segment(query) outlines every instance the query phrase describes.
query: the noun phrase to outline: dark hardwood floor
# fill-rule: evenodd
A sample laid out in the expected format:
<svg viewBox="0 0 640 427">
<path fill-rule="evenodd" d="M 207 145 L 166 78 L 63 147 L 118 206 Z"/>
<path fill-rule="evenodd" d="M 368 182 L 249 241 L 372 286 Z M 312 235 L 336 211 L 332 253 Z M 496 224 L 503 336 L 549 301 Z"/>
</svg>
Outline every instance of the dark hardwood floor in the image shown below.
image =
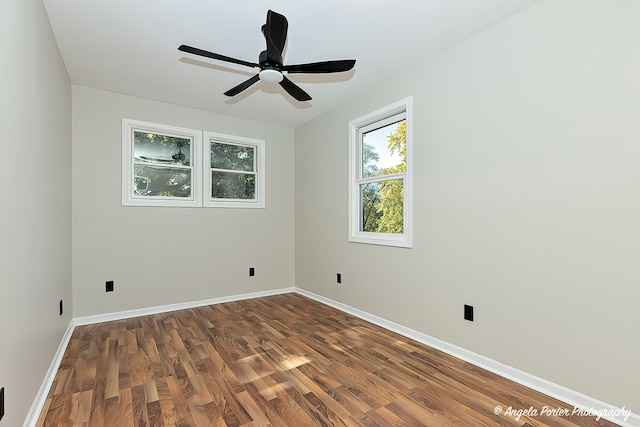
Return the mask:
<svg viewBox="0 0 640 427">
<path fill-rule="evenodd" d="M 573 407 L 414 341 L 297 294 L 286 294 L 77 327 L 74 331 L 39 419 L 38 426 L 198 426 L 577 426 L 614 426 L 606 421 L 584 416 L 517 415 L 514 410 L 566 408 L 571 414 Z M 515 413 L 507 414 L 509 406 Z"/>
</svg>

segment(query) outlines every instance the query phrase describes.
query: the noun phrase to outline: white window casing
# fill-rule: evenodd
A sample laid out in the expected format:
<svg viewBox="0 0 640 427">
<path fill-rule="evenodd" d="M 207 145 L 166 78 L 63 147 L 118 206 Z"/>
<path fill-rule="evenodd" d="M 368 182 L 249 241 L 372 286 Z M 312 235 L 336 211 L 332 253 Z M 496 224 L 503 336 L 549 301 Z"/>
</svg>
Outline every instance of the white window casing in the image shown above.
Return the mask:
<svg viewBox="0 0 640 427">
<path fill-rule="evenodd" d="M 122 206 L 171 206 L 192 207 L 201 206 L 201 183 L 202 179 L 200 165 L 195 163 L 201 158 L 202 132 L 197 130 L 128 119 L 122 119 Z M 165 146 L 165 151 L 159 154 L 157 150 L 148 157 L 137 155 L 134 139 L 135 133 L 142 134 L 148 134 L 189 141 L 187 148 L 173 146 L 169 148 Z M 171 171 L 181 170 L 188 176 L 182 184 L 176 183 L 176 188 L 180 187 L 185 194 L 178 196 L 170 194 L 154 194 L 145 190 L 156 183 L 148 176 L 144 176 L 144 169 L 153 169 L 157 172 L 163 173 L 163 178 L 169 177 Z M 181 156 L 189 159 L 189 163 L 185 165 L 180 162 Z"/>
<path fill-rule="evenodd" d="M 353 120 L 349 122 L 349 242 L 374 244 L 409 248 L 412 247 L 412 171 L 413 149 L 412 112 L 412 98 L 408 97 L 392 104 Z M 371 176 L 363 176 L 363 134 L 384 127 L 402 120 L 406 120 L 406 171 L 397 173 Z M 403 193 L 403 216 L 402 232 L 394 233 L 371 231 L 363 231 L 363 212 L 361 192 L 361 188 L 367 184 L 386 183 L 392 181 L 402 183 Z"/>
<path fill-rule="evenodd" d="M 207 207 L 248 208 L 265 208 L 265 141 L 251 138 L 234 136 L 211 132 L 204 132 L 204 138 L 202 163 L 203 177 L 203 205 Z M 216 196 L 212 194 L 213 183 L 212 178 L 213 173 L 230 175 L 243 175 L 252 179 L 255 186 L 255 192 L 253 197 L 244 198 L 231 196 L 225 197 Z M 253 162 L 250 168 L 240 169 L 232 167 L 225 168 L 212 166 L 211 147 L 212 143 L 245 149 L 253 154 Z"/>
</svg>

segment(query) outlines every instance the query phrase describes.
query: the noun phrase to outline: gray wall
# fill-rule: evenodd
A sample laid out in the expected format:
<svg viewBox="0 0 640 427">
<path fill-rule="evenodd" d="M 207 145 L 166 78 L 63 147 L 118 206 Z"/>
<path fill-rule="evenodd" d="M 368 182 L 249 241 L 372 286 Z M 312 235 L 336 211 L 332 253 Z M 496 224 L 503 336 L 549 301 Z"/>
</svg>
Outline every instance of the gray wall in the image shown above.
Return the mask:
<svg viewBox="0 0 640 427">
<path fill-rule="evenodd" d="M 73 288 L 75 316 L 83 316 L 207 299 L 294 286 L 294 131 L 289 129 L 77 86 L 73 86 Z M 266 209 L 232 209 L 157 207 L 121 207 L 121 121 L 123 117 L 133 119 L 266 140 Z M 106 280 L 115 281 L 115 292 L 105 293 Z M 254 266 L 256 275 L 250 278 L 247 271 Z"/>
<path fill-rule="evenodd" d="M 404 72 L 327 115 L 296 129 L 296 286 L 366 311 L 616 405 L 640 412 L 637 388 L 640 379 L 639 293 L 640 203 L 640 78 L 640 1 L 552 0 L 539 4 L 441 54 L 417 68 Z M 348 243 L 348 121 L 410 95 L 414 96 L 414 249 L 405 249 Z M 462 320 L 463 304 L 475 305 L 476 322 Z M 335 273 L 342 273 L 342 285 L 336 284 Z"/>
<path fill-rule="evenodd" d="M 56 46 L 43 5 L 40 0 L 2 0 L 0 7 L 0 118 L 2 165 L 2 207 L 0 211 L 0 380 L 0 387 L 5 387 L 6 415 L 0 423 L 4 426 L 17 426 L 22 423 L 34 399 L 72 315 L 71 286 L 71 90 L 67 75 Z M 64 298 L 65 314 L 59 317 L 58 301 Z"/>
</svg>

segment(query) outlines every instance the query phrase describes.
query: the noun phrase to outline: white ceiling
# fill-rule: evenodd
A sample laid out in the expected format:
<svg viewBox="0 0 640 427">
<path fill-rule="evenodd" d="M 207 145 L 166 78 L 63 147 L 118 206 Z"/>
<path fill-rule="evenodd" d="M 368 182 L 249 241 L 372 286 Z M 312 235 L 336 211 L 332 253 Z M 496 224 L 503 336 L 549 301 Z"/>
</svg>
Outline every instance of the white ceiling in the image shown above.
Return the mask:
<svg viewBox="0 0 640 427">
<path fill-rule="evenodd" d="M 377 0 L 326 0 L 319 2 L 292 0 L 232 0 L 43 0 L 63 59 L 72 83 L 79 85 L 290 127 L 297 127 L 405 68 L 423 61 L 436 52 L 456 44 L 530 6 L 540 0 L 397 0 L 384 2 Z M 285 15 L 289 21 L 288 41 L 284 57 L 285 65 L 336 59 L 357 59 L 354 70 L 345 73 L 310 75 L 295 74 L 288 76 L 314 98 L 308 102 L 296 102 L 277 85 L 260 82 L 234 98 L 224 97 L 223 92 L 255 74 L 258 70 L 190 55 L 177 50 L 178 45 L 185 44 L 251 62 L 258 62 L 258 54 L 265 49 L 265 41 L 260 29 L 265 22 L 268 8 Z"/>
</svg>

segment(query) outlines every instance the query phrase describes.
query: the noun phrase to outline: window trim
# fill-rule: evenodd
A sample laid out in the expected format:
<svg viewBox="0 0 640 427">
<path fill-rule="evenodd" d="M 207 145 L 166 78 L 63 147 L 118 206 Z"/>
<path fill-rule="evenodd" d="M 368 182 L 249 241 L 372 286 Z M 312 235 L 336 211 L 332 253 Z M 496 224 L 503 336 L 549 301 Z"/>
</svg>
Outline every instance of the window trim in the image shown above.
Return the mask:
<svg viewBox="0 0 640 427">
<path fill-rule="evenodd" d="M 203 195 L 202 204 L 206 207 L 239 208 L 265 208 L 265 160 L 266 156 L 265 149 L 266 145 L 264 140 L 205 131 L 203 139 L 202 172 L 203 170 Z M 254 164 L 256 180 L 256 200 L 231 199 L 214 199 L 210 197 L 211 179 L 210 144 L 213 141 L 232 145 L 249 146 L 254 147 Z"/>
<path fill-rule="evenodd" d="M 391 246 L 408 248 L 412 248 L 412 190 L 413 132 L 412 97 L 407 97 L 389 105 L 350 121 L 349 126 L 349 242 Z M 393 122 L 394 116 L 404 113 L 406 122 L 406 173 L 362 178 L 362 170 L 361 138 L 362 132 L 374 127 L 382 127 Z M 371 232 L 360 231 L 360 206 L 361 202 L 360 183 L 386 181 L 389 177 L 393 178 L 404 177 L 403 234 Z"/>
<path fill-rule="evenodd" d="M 202 183 L 200 163 L 202 142 L 202 132 L 198 130 L 148 122 L 123 118 L 122 123 L 122 206 L 169 206 L 192 207 L 201 206 Z M 135 162 L 133 158 L 133 146 L 134 140 L 133 135 L 135 131 L 142 131 L 146 132 L 191 139 L 191 160 L 190 164 L 192 185 L 190 198 L 182 198 L 161 196 L 153 197 L 135 197 L 133 189 L 133 183 Z"/>
</svg>

